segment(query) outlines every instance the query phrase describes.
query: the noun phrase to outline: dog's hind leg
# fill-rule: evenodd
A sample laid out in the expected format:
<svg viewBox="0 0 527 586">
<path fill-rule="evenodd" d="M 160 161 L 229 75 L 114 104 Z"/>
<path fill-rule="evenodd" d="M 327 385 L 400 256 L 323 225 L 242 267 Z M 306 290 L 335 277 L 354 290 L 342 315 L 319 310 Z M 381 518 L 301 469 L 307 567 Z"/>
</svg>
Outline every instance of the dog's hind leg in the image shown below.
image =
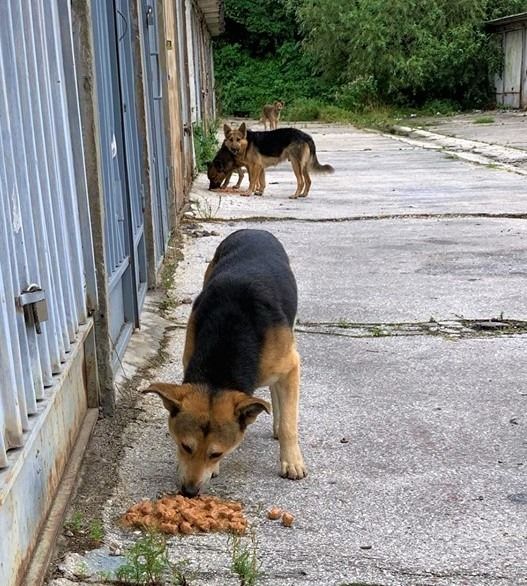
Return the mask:
<svg viewBox="0 0 527 586">
<path fill-rule="evenodd" d="M 281 475 L 293 480 L 300 479 L 306 476 L 307 472 L 299 445 L 298 436 L 299 387 L 300 379 L 300 360 L 295 349 L 294 367 L 275 384 L 279 405 L 279 421 L 278 434 L 280 446 Z"/>
<path fill-rule="evenodd" d="M 295 199 L 299 197 L 299 195 L 303 193 L 304 182 L 302 174 L 301 165 L 300 161 L 293 156 L 290 160 L 297 182 L 297 187 L 296 191 L 294 195 L 290 196 L 290 199 Z"/>
<path fill-rule="evenodd" d="M 307 168 L 307 164 L 303 169 L 302 172 L 304 180 L 304 188 L 303 193 L 298 196 L 300 197 L 307 197 L 309 193 L 311 185 L 311 180 L 308 167 Z"/>
<path fill-rule="evenodd" d="M 311 179 L 309 174 L 310 152 L 309 147 L 306 143 L 302 148 L 302 152 L 300 160 L 300 167 L 303 180 L 303 187 L 302 191 L 299 195 L 299 197 L 307 197 L 309 193 L 311 185 Z"/>
<path fill-rule="evenodd" d="M 279 440 L 279 423 L 280 413 L 279 390 L 276 384 L 272 384 L 274 385 L 270 385 L 270 389 L 272 405 L 273 419 L 273 438 Z"/>
</svg>

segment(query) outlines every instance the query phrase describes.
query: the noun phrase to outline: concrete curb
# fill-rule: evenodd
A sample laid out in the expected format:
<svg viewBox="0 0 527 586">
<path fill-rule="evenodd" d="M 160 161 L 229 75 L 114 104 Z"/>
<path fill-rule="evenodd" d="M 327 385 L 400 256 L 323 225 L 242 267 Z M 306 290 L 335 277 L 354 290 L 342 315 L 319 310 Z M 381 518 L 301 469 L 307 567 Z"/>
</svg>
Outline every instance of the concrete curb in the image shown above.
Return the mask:
<svg viewBox="0 0 527 586">
<path fill-rule="evenodd" d="M 491 165 L 504 170 L 527 176 L 527 170 L 520 168 L 517 164 L 527 164 L 527 151 L 511 147 L 507 147 L 478 141 L 452 137 L 417 128 L 398 125 L 393 125 L 388 133 L 380 133 L 400 141 L 427 149 L 443 151 L 447 154 L 466 161 L 482 165 Z"/>
<path fill-rule="evenodd" d="M 54 551 L 56 540 L 63 523 L 71 498 L 76 486 L 78 476 L 90 437 L 99 415 L 98 409 L 88 409 L 84 422 L 79 433 L 68 464 L 54 499 L 53 504 L 39 536 L 38 543 L 32 556 L 28 570 L 22 583 L 25 586 L 39 586 L 44 582 L 49 564 Z"/>
</svg>

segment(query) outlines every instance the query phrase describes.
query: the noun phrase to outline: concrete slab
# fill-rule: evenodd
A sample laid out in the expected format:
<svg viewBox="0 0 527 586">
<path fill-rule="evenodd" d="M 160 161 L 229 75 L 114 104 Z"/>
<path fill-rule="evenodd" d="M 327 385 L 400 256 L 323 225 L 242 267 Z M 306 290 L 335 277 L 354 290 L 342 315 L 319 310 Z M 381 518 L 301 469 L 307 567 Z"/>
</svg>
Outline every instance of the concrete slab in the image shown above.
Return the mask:
<svg viewBox="0 0 527 586">
<path fill-rule="evenodd" d="M 228 459 L 209 492 L 244 502 L 256 533 L 263 574 L 260 584 L 276 585 L 317 584 L 338 585 L 357 581 L 395 585 L 422 584 L 525 584 L 525 558 L 527 534 L 527 508 L 516 497 L 525 492 L 526 445 L 523 430 L 527 399 L 524 392 L 526 339 L 520 338 L 452 341 L 425 337 L 400 339 L 388 338 L 356 340 L 299 334 L 299 348 L 304 362 L 300 436 L 311 474 L 304 481 L 292 482 L 277 477 L 278 446 L 271 437 L 271 419 L 261 417 L 252 427 L 242 447 Z M 115 519 L 129 503 L 175 488 L 175 465 L 164 410 L 155 399 L 147 399 L 142 419 L 128 429 L 126 443 L 130 446 L 120 466 L 121 481 L 105 516 Z M 196 536 L 171 541 L 170 551 L 174 559 L 188 558 L 199 575 L 194 584 L 237 584 L 228 580 L 231 549 L 226 536 Z M 291 530 L 265 519 L 265 510 L 274 504 L 291 511 L 297 519 Z M 182 339 L 179 333 L 171 345 L 176 360 L 158 372 L 161 379 L 178 380 L 181 375 L 179 360 Z M 118 531 L 110 539 L 123 540 Z"/>
<path fill-rule="evenodd" d="M 526 393 L 525 335 L 452 340 L 430 335 L 350 338 L 307 331 L 297 333 L 303 363 L 300 437 L 310 473 L 304 481 L 292 482 L 278 477 L 278 446 L 271 436 L 271 419 L 262 415 L 251 428 L 242 447 L 228 458 L 209 492 L 243 501 L 255 536 L 262 573 L 258 586 L 379 584 L 383 586 L 527 586 Z M 294 175 L 285 166 L 269 171 L 270 195 L 263 198 L 222 197 L 205 191 L 203 176 L 193 191 L 194 215 L 185 225 L 184 257 L 175 273 L 173 298 L 194 297 L 200 289 L 205 268 L 221 238 L 241 227 L 269 228 L 288 248 L 299 284 L 301 321 L 401 322 L 451 318 L 458 313 L 473 318 L 526 317 L 525 290 L 526 225 L 524 219 L 486 216 L 524 212 L 525 177 L 446 158 L 442 153 L 406 145 L 390 138 L 343 127 L 312 127 L 322 162 L 332 162 L 338 169 L 333 177 L 315 177 L 313 194 L 306 201 L 289 201 Z M 113 464 L 113 494 L 101 503 L 106 534 L 101 548 L 83 557 L 94 580 L 101 568 L 114 570 L 123 556 L 109 556 L 109 551 L 121 551 L 139 536 L 121 529 L 117 518 L 138 499 L 177 489 L 174 449 L 168 433 L 165 411 L 156 397 L 140 397 L 121 439 L 122 457 Z M 188 559 L 192 586 L 239 586 L 231 570 L 232 542 L 222 534 L 170 539 L 168 551 L 172 560 Z M 185 321 L 191 307 L 184 303 L 174 309 L 163 339 L 165 360 L 148 373 L 161 380 L 180 381 Z M 289 510 L 297 517 L 291 529 L 266 519 L 265 509 L 276 505 Z M 153 340 L 155 325 L 145 340 Z M 96 453 L 106 456 L 103 444 Z"/>
<path fill-rule="evenodd" d="M 369 215 L 433 214 L 526 213 L 524 198 L 526 188 L 525 177 L 501 170 L 468 164 L 439 152 L 424 150 L 418 146 L 404 143 L 388 136 L 338 127 L 338 132 L 331 128 L 322 133 L 316 128 L 309 128 L 316 142 L 319 161 L 332 164 L 335 169 L 334 175 L 314 175 L 310 196 L 305 199 L 289 200 L 297 185 L 289 163 L 265 170 L 268 186 L 264 196 L 245 198 L 230 194 L 221 196 L 207 190 L 208 184 L 204 175 L 198 178 L 191 197 L 198 202 L 198 214 L 205 218 L 239 219 L 249 217 L 293 217 L 299 219 L 335 219 Z"/>
<path fill-rule="evenodd" d="M 340 222 L 267 222 L 257 226 L 270 231 L 282 241 L 288 252 L 299 284 L 299 321 L 401 322 L 428 321 L 431 317 L 442 320 L 463 316 L 468 319 L 495 318 L 503 314 L 506 318 L 527 319 L 527 311 L 524 293 L 527 288 L 527 271 L 524 264 L 527 253 L 527 222 L 515 219 L 440 219 L 433 218 Z M 214 228 L 219 235 L 195 240 L 193 246 L 188 249 L 183 266 L 194 268 L 183 277 L 184 294 L 194 297 L 199 293 L 205 268 L 219 242 L 234 230 L 255 225 L 241 222 L 234 225 L 215 223 Z"/>
<path fill-rule="evenodd" d="M 490 111 L 488 112 L 478 112 L 448 117 L 438 117 L 425 119 L 427 129 L 447 135 L 499 145 L 508 146 L 527 151 L 527 113 L 519 111 Z M 494 119 L 493 123 L 476 123 L 483 118 Z"/>
</svg>

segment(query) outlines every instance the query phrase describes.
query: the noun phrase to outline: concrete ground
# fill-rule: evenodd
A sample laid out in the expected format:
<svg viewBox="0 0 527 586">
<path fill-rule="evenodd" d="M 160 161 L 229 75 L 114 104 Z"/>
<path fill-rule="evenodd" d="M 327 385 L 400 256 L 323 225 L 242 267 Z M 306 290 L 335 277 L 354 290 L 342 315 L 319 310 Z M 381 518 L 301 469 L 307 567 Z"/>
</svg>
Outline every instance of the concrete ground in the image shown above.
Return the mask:
<svg viewBox="0 0 527 586">
<path fill-rule="evenodd" d="M 449 117 L 438 117 L 429 121 L 428 129 L 442 134 L 504 146 L 527 150 L 527 112 L 508 110 L 477 112 Z"/>
<path fill-rule="evenodd" d="M 208 490 L 213 494 L 242 501 L 254 531 L 262 574 L 257 584 L 278 586 L 375 584 L 380 585 L 502 586 L 527 584 L 527 390 L 526 331 L 527 249 L 526 180 L 524 176 L 459 160 L 407 140 L 345 127 L 310 125 L 321 163 L 331 162 L 337 171 L 331 176 L 315 176 L 309 198 L 289 201 L 295 182 L 288 164 L 267 171 L 268 187 L 264 198 L 208 193 L 203 176 L 198 179 L 191 196 L 193 203 L 171 297 L 177 302 L 159 328 L 165 332 L 164 357 L 148 376 L 167 381 L 180 381 L 185 319 L 191 310 L 187 300 L 198 294 L 205 269 L 221 239 L 242 227 L 258 227 L 272 231 L 286 246 L 299 284 L 298 345 L 303 362 L 300 437 L 310 476 L 299 482 L 278 477 L 278 446 L 271 436 L 271 418 L 263 415 L 252 425 L 242 446 L 230 456 Z M 88 553 L 71 553 L 67 533 L 62 544 L 65 557 L 59 560 L 49 584 L 66 586 L 74 582 L 98 582 L 101 569 L 109 572 L 123 563 L 122 550 L 138 536 L 122 530 L 115 520 L 136 500 L 176 489 L 174 452 L 167 432 L 165 411 L 156 397 L 142 399 L 123 431 L 121 458 L 112 465 L 113 490 L 101 503 L 105 532 L 102 546 Z M 188 559 L 192 585 L 239 585 L 230 568 L 232 544 L 224 534 L 169 539 L 170 559 Z M 286 508 L 296 516 L 292 529 L 266 519 L 265 512 L 271 506 Z M 96 500 L 98 477 L 86 474 L 73 508 L 82 502 L 84 489 Z"/>
</svg>

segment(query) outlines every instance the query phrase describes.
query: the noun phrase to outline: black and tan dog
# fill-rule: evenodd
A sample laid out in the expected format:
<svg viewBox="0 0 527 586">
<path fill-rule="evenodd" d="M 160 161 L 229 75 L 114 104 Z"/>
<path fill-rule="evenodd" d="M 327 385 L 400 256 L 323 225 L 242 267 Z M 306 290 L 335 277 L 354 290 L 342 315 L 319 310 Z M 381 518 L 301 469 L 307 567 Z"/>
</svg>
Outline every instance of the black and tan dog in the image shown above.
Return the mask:
<svg viewBox="0 0 527 586">
<path fill-rule="evenodd" d="M 212 161 L 207 163 L 207 174 L 209 181 L 209 190 L 218 189 L 225 189 L 229 184 L 232 174 L 236 171 L 238 175 L 238 181 L 234 187 L 238 190 L 244 177 L 243 165 L 239 164 L 235 155 L 223 144 Z"/>
<path fill-rule="evenodd" d="M 248 170 L 250 184 L 248 194 L 262 195 L 265 188 L 265 175 L 264 168 L 278 164 L 286 159 L 290 161 L 297 180 L 297 190 L 290 198 L 307 197 L 311 184 L 310 171 L 321 173 L 331 173 L 335 171 L 330 164 L 321 165 L 317 158 L 315 144 L 311 136 L 295 128 L 282 128 L 266 132 L 247 130 L 244 122 L 237 128 L 232 128 L 225 123 L 224 127 L 225 139 L 223 144 L 230 150 L 240 163 L 244 164 Z"/>
<path fill-rule="evenodd" d="M 300 365 L 293 329 L 297 308 L 297 286 L 283 245 L 271 233 L 262 230 L 239 230 L 227 237 L 219 246 L 206 271 L 202 291 L 195 301 L 188 323 L 183 359 L 184 379 L 182 384 L 153 383 L 145 392 L 158 393 L 169 413 L 169 429 L 177 445 L 182 493 L 194 497 L 211 476 L 218 475 L 220 460 L 240 445 L 247 427 L 262 411 L 270 412 L 270 403 L 252 395 L 257 387 L 270 386 L 273 411 L 273 430 L 280 443 L 281 475 L 291 479 L 302 479 L 306 472 L 298 441 L 298 416 Z"/>
<path fill-rule="evenodd" d="M 267 125 L 269 125 L 269 129 L 273 130 L 278 128 L 278 123 L 284 104 L 281 100 L 277 100 L 271 104 L 267 104 L 263 107 L 261 120 L 264 125 L 264 129 L 267 130 Z"/>
</svg>

